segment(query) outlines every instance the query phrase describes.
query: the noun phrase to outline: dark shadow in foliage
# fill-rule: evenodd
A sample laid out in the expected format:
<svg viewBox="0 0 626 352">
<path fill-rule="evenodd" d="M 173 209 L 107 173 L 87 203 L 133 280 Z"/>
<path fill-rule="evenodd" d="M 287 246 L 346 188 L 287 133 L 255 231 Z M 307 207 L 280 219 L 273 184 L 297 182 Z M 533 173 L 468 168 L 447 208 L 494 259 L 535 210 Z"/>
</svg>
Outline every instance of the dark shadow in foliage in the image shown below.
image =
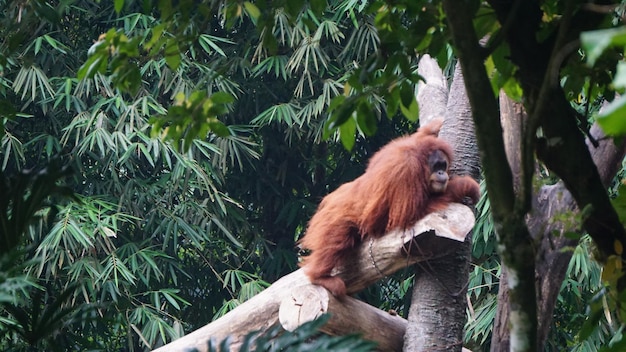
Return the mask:
<svg viewBox="0 0 626 352">
<path fill-rule="evenodd" d="M 77 289 L 81 286 L 77 283 L 73 283 L 59 294 L 46 288 L 31 288 L 28 302 L 24 304 L 0 304 L 0 312 L 8 313 L 12 319 L 12 324 L 8 324 L 0 336 L 0 340 L 13 341 L 6 351 L 21 351 L 36 350 L 63 351 L 80 346 L 90 346 L 94 343 L 73 332 L 70 326 L 75 323 L 83 324 L 88 322 L 96 305 L 75 305 L 72 301 Z"/>
<path fill-rule="evenodd" d="M 319 330 L 328 320 L 330 316 L 326 314 L 315 320 L 304 324 L 292 332 L 286 331 L 279 326 L 275 326 L 266 333 L 261 335 L 257 332 L 250 333 L 246 336 L 242 345 L 238 351 L 243 352 L 254 351 L 258 352 L 263 351 L 271 352 L 276 351 L 297 351 L 301 352 L 312 351 L 324 351 L 367 352 L 375 350 L 376 343 L 364 340 L 359 336 L 355 334 L 343 336 L 331 336 L 320 333 Z M 230 337 L 218 343 L 212 340 L 208 342 L 208 352 L 228 351 L 231 343 Z M 197 352 L 198 350 L 194 348 L 189 350 L 189 352 Z"/>
<path fill-rule="evenodd" d="M 8 253 L 16 248 L 21 242 L 22 238 L 28 227 L 35 219 L 38 211 L 48 207 L 47 223 L 51 224 L 59 210 L 51 201 L 51 196 L 73 197 L 73 193 L 69 188 L 56 184 L 60 180 L 71 173 L 69 167 L 60 165 L 58 161 L 52 161 L 47 167 L 40 171 L 24 170 L 17 175 L 9 176 L 0 171 L 0 256 Z"/>
<path fill-rule="evenodd" d="M 24 266 L 33 264 L 37 243 L 25 244 L 24 237 L 30 225 L 40 218 L 44 218 L 43 225 L 52 226 L 58 211 L 55 201 L 70 198 L 77 200 L 69 188 L 59 185 L 59 181 L 71 173 L 70 168 L 60 165 L 59 161 L 52 161 L 47 167 L 38 171 L 26 170 L 10 177 L 0 170 L 0 349 L 15 351 L 38 350 L 42 349 L 63 351 L 81 344 L 81 337 L 67 331 L 70 324 L 78 322 L 85 323 L 95 306 L 79 305 L 73 304 L 73 297 L 80 286 L 77 282 L 69 284 L 62 292 L 55 292 L 43 282 L 34 280 L 23 272 Z"/>
</svg>

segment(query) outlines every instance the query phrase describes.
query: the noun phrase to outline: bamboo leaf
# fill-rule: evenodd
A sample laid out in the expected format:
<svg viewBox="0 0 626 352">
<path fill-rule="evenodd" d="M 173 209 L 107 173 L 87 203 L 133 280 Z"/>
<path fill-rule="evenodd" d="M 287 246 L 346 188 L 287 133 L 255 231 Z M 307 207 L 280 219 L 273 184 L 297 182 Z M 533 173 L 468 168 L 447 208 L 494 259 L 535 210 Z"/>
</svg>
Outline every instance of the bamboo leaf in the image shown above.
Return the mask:
<svg viewBox="0 0 626 352">
<path fill-rule="evenodd" d="M 123 8 L 124 6 L 124 0 L 114 0 L 114 6 L 115 12 L 119 14 Z"/>
</svg>

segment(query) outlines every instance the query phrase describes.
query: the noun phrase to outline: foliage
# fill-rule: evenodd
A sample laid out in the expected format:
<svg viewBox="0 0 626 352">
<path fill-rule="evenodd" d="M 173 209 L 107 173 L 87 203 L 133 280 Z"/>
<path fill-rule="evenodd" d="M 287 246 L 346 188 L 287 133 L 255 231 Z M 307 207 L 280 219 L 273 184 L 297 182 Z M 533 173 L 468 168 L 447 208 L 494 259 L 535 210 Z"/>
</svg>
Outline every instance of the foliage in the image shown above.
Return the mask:
<svg viewBox="0 0 626 352">
<path fill-rule="evenodd" d="M 56 297 L 51 297 L 45 282 L 24 274 L 24 269 L 31 265 L 41 265 L 40 261 L 24 262 L 22 258 L 27 257 L 34 247 L 23 247 L 24 237 L 30 225 L 39 221 L 44 224 L 50 224 L 58 212 L 58 201 L 72 196 L 72 192 L 66 187 L 59 185 L 60 180 L 70 173 L 69 168 L 60 166 L 58 161 L 52 161 L 47 168 L 40 170 L 24 170 L 19 175 L 7 176 L 4 172 L 0 172 L 0 190 L 4 196 L 0 203 L 0 309 L 0 321 L 0 339 L 14 339 L 13 349 L 21 349 L 23 343 L 32 347 L 39 346 L 45 341 L 52 341 L 61 338 L 72 338 L 68 335 L 63 336 L 57 333 L 89 309 L 85 306 L 70 304 L 69 299 L 76 289 L 76 285 L 69 285 Z"/>
<path fill-rule="evenodd" d="M 481 198 L 475 208 L 478 215 L 473 234 L 472 257 L 472 263 L 473 269 L 470 273 L 468 288 L 468 318 L 466 323 L 464 340 L 467 345 L 477 348 L 481 346 L 488 346 L 491 335 L 497 307 L 497 294 L 499 286 L 500 270 L 500 261 L 496 253 L 496 239 L 493 221 L 490 215 L 490 204 L 486 192 L 484 180 L 481 184 Z"/>
<path fill-rule="evenodd" d="M 619 54 L 619 50 L 626 47 L 626 29 L 623 27 L 603 29 L 581 33 L 581 46 L 586 55 L 585 57 L 588 66 L 592 67 L 596 66 L 601 67 L 605 66 L 607 61 L 612 63 Z M 622 121 L 621 117 L 626 110 L 626 103 L 623 98 L 617 98 L 598 114 L 598 121 L 601 125 L 606 133 L 613 136 L 623 136 L 626 132 L 626 124 Z M 620 60 L 617 64 L 615 74 L 612 78 L 612 83 L 613 87 L 623 94 L 626 83 L 626 63 Z"/>
<path fill-rule="evenodd" d="M 2 141 L 3 173 L 15 174 L 57 158 L 76 170 L 67 183 L 81 202 L 66 205 L 49 214 L 48 221 L 33 222 L 31 218 L 39 201 L 47 201 L 47 192 L 24 192 L 20 185 L 28 179 L 23 177 L 2 187 L 15 195 L 3 199 L 3 215 L 15 223 L 3 222 L 3 227 L 28 223 L 23 255 L 16 270 L 2 270 L 9 289 L 31 298 L 14 302 L 2 312 L 2 325 L 13 327 L 0 337 L 0 346 L 71 349 L 75 347 L 111 350 L 148 348 L 157 342 L 179 337 L 187 327 L 206 322 L 206 312 L 216 313 L 225 300 L 237 295 L 238 286 L 230 292 L 224 289 L 220 280 L 225 271 L 244 267 L 246 259 L 253 261 L 264 242 L 256 234 L 232 231 L 236 224 L 243 224 L 240 205 L 222 191 L 224 174 L 233 166 L 258 156 L 253 143 L 245 139 L 247 127 L 229 126 L 227 135 L 207 134 L 205 138 L 179 146 L 150 138 L 149 118 L 167 113 L 165 102 L 194 83 L 168 69 L 159 59 L 145 62 L 134 61 L 145 84 L 131 95 L 114 87 L 131 78 L 118 70 L 119 78 L 108 77 L 96 72 L 88 79 L 76 79 L 87 48 L 113 22 L 123 27 L 110 38 L 129 53 L 136 42 L 123 42 L 122 33 L 143 34 L 152 23 L 152 16 L 134 13 L 116 19 L 112 5 L 82 1 L 54 8 L 55 16 L 40 25 L 22 28 L 16 15 L 2 20 L 19 24 L 2 27 L 10 38 L 18 28 L 21 44 L 3 52 L 2 99 L 20 112 L 5 121 Z M 203 315 L 183 322 L 179 316 L 197 300 L 207 305 Z M 3 3 L 2 7 L 22 9 L 26 22 L 38 17 L 30 9 L 44 3 L 34 2 L 26 4 Z M 60 188 L 48 182 L 41 185 L 51 192 L 59 192 Z M 78 333 L 60 335 L 52 333 L 62 328 Z M 197 285 L 197 279 L 209 277 L 203 285 Z M 23 203 L 31 208 L 17 213 Z M 217 299 L 208 302 L 203 298 L 210 295 Z M 194 78 L 203 81 L 197 69 Z"/>
<path fill-rule="evenodd" d="M 182 93 L 178 93 L 175 98 L 174 104 L 169 108 L 166 115 L 155 119 L 152 124 L 153 130 L 153 134 L 164 128 L 163 135 L 163 139 L 175 141 L 175 144 L 182 141 L 182 149 L 185 151 L 189 149 L 195 139 L 199 136 L 207 135 L 210 131 L 219 137 L 227 137 L 231 134 L 229 129 L 215 117 L 227 112 L 227 105 L 233 101 L 233 97 L 224 92 L 218 92 L 209 97 L 203 92 L 196 91 L 187 99 Z"/>
<path fill-rule="evenodd" d="M 54 196 L 68 197 L 72 196 L 71 189 L 58 185 L 58 181 L 70 173 L 69 168 L 59 166 L 57 162 L 52 162 L 47 169 L 39 170 L 24 170 L 18 175 L 7 177 L 4 172 L 0 172 L 0 192 L 4 195 L 0 201 L 0 255 L 7 255 L 19 245 L 23 236 L 36 217 L 41 217 L 40 211 L 44 208 L 48 209 L 48 220 L 53 219 L 58 211 L 56 205 L 49 203 L 49 197 Z"/>
<path fill-rule="evenodd" d="M 595 351 L 606 345 L 615 336 L 618 326 L 612 312 L 603 309 L 604 314 L 593 324 L 589 324 L 591 320 L 587 319 L 590 311 L 589 302 L 600 300 L 606 304 L 605 290 L 601 277 L 602 267 L 591 257 L 592 243 L 590 237 L 586 235 L 581 238 L 579 245 L 573 249 L 574 252 L 570 261 L 566 278 L 563 282 L 555 311 L 554 327 L 552 331 L 553 338 L 549 342 L 548 350 L 555 351 L 561 350 L 563 346 L 568 346 L 569 349 L 577 351 Z M 585 325 L 591 329 L 584 329 Z M 608 308 L 605 304 L 603 308 Z"/>
</svg>

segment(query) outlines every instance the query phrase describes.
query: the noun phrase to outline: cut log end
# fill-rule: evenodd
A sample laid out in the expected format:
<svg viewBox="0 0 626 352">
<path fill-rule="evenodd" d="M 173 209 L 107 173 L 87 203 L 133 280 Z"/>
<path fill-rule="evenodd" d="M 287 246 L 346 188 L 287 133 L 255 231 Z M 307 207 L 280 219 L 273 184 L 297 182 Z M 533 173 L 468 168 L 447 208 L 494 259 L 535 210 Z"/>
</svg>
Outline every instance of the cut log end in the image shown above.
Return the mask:
<svg viewBox="0 0 626 352">
<path fill-rule="evenodd" d="M 334 298 L 327 290 L 320 286 L 310 284 L 296 288 L 298 289 L 291 290 L 291 294 L 287 296 L 281 301 L 279 311 L 279 320 L 281 324 L 286 330 L 291 331 L 305 323 L 316 319 L 328 311 L 329 301 Z"/>
<path fill-rule="evenodd" d="M 359 333 L 364 339 L 376 342 L 379 350 L 388 351 L 402 351 L 402 336 L 406 328 L 406 320 L 396 314 L 385 312 L 349 296 L 345 296 L 340 299 L 334 296 L 322 287 L 315 285 L 307 285 L 293 288 L 288 296 L 282 300 L 279 311 L 279 320 L 283 328 L 292 331 L 302 324 L 313 320 L 325 313 L 330 312 L 331 316 L 329 320 L 320 330 L 326 334 L 338 336 Z"/>
</svg>

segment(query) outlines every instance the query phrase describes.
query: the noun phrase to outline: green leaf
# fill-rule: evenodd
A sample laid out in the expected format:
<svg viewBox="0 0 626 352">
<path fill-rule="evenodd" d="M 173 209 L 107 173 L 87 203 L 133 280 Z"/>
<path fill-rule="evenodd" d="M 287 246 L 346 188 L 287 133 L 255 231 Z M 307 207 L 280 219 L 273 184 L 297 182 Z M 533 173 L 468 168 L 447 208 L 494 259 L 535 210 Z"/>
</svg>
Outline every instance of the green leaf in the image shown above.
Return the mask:
<svg viewBox="0 0 626 352">
<path fill-rule="evenodd" d="M 231 94 L 224 92 L 216 92 L 211 95 L 211 100 L 216 104 L 228 104 L 232 103 L 236 100 L 235 99 Z"/>
<path fill-rule="evenodd" d="M 621 136 L 626 135 L 626 96 L 621 96 L 609 104 L 605 108 L 598 116 L 597 121 L 607 135 L 614 136 Z"/>
<path fill-rule="evenodd" d="M 241 12 L 241 7 L 238 3 L 232 2 L 227 2 L 227 4 L 224 9 L 223 11 L 226 22 L 225 24 L 227 29 L 231 29 L 234 25 L 236 20 L 240 18 Z M 271 36 L 267 36 L 265 37 L 269 37 Z"/>
<path fill-rule="evenodd" d="M 145 44 L 144 45 L 145 49 L 150 50 L 151 50 L 154 45 L 160 40 L 165 29 L 165 24 L 162 23 L 155 26 L 150 30 L 151 34 L 151 37 L 149 41 Z"/>
<path fill-rule="evenodd" d="M 43 39 L 44 38 L 40 37 L 35 40 L 34 53 L 37 54 L 39 53 Z"/>
<path fill-rule="evenodd" d="M 410 104 L 407 108 L 403 103 L 400 107 L 403 114 L 407 119 L 414 122 L 418 120 L 419 118 L 419 107 L 416 100 L 414 98 Z"/>
<path fill-rule="evenodd" d="M 437 31 L 435 27 L 431 27 L 426 30 L 426 31 L 425 35 L 416 48 L 416 52 L 423 52 L 428 48 L 431 43 L 433 38 L 433 34 Z"/>
<path fill-rule="evenodd" d="M 86 62 L 81 66 L 76 76 L 80 79 L 93 78 L 96 73 L 105 71 L 108 60 L 106 56 L 102 55 L 95 55 L 88 58 Z"/>
<path fill-rule="evenodd" d="M 208 122 L 211 131 L 216 135 L 220 137 L 227 137 L 231 135 L 231 133 L 227 126 L 216 118 L 210 118 Z"/>
<path fill-rule="evenodd" d="M 262 43 L 264 48 L 266 48 L 270 55 L 275 55 L 278 51 L 278 42 L 275 36 L 273 35 L 264 35 L 263 38 Z"/>
<path fill-rule="evenodd" d="M 328 5 L 326 0 L 311 0 L 310 3 L 311 9 L 315 15 L 319 16 L 322 15 L 327 6 Z"/>
<path fill-rule="evenodd" d="M 246 11 L 255 22 L 260 16 L 261 12 L 257 6 L 252 3 L 248 1 L 247 1 L 243 3 L 246 10 Z"/>
<path fill-rule="evenodd" d="M 413 100 L 415 100 L 415 92 L 413 86 L 412 86 L 407 83 L 403 83 L 400 87 L 400 96 L 402 104 L 406 107 L 410 106 Z"/>
<path fill-rule="evenodd" d="M 339 127 L 340 135 L 340 139 L 345 149 L 351 151 L 355 143 L 356 123 L 354 119 L 350 119 L 345 122 Z"/>
<path fill-rule="evenodd" d="M 374 135 L 376 133 L 378 126 L 378 120 L 373 112 L 371 107 L 368 103 L 364 101 L 359 104 L 357 108 L 357 124 L 360 130 L 367 135 L 370 136 Z"/>
<path fill-rule="evenodd" d="M 613 85 L 617 88 L 625 88 L 626 86 L 626 62 L 621 61 L 617 63 L 617 70 L 615 76 L 613 80 Z"/>
<path fill-rule="evenodd" d="M 331 117 L 329 120 L 329 128 L 334 129 L 340 126 L 350 118 L 354 112 L 355 108 L 356 98 L 352 96 L 346 98 L 343 96 L 338 96 L 333 99 L 328 109 L 332 111 Z"/>
<path fill-rule="evenodd" d="M 179 67 L 181 60 L 179 47 L 176 39 L 171 39 L 167 41 L 165 51 L 165 59 L 168 66 L 174 71 Z"/>
<path fill-rule="evenodd" d="M 303 9 L 305 2 L 304 0 L 289 0 L 284 3 L 285 5 L 285 9 L 287 12 L 289 14 L 294 18 L 298 17 L 297 16 Z"/>
<path fill-rule="evenodd" d="M 112 82 L 115 86 L 123 91 L 132 93 L 134 95 L 140 88 L 142 83 L 141 78 L 141 74 L 139 68 L 134 64 L 127 61 L 122 65 L 116 68 L 112 77 Z"/>
<path fill-rule="evenodd" d="M 510 77 L 504 84 L 502 87 L 508 97 L 513 100 L 517 102 L 521 102 L 522 100 L 523 95 L 523 91 L 519 83 L 514 77 Z"/>
<path fill-rule="evenodd" d="M 392 89 L 385 97 L 387 117 L 391 119 L 397 112 L 400 106 L 400 93 L 398 89 Z"/>
<path fill-rule="evenodd" d="M 115 11 L 118 15 L 120 13 L 123 8 L 124 4 L 124 0 L 114 0 L 114 5 Z"/>
<path fill-rule="evenodd" d="M 235 43 L 225 38 L 205 34 L 201 34 L 198 39 L 200 45 L 206 52 L 210 54 L 214 51 L 225 57 L 227 56 L 223 49 L 219 46 L 217 42 L 220 42 L 229 44 L 233 44 Z"/>
<path fill-rule="evenodd" d="M 591 67 L 593 66 L 597 60 L 608 47 L 616 47 L 623 48 L 626 44 L 626 27 L 620 26 L 621 27 L 614 28 L 591 31 L 581 33 L 581 46 L 587 55 L 587 61 Z"/>
<path fill-rule="evenodd" d="M 491 58 L 496 70 L 506 78 L 513 76 L 516 69 L 516 67 L 512 62 L 510 58 L 511 56 L 509 48 L 504 42 L 503 45 L 498 45 L 493 53 L 492 52 Z"/>
</svg>

